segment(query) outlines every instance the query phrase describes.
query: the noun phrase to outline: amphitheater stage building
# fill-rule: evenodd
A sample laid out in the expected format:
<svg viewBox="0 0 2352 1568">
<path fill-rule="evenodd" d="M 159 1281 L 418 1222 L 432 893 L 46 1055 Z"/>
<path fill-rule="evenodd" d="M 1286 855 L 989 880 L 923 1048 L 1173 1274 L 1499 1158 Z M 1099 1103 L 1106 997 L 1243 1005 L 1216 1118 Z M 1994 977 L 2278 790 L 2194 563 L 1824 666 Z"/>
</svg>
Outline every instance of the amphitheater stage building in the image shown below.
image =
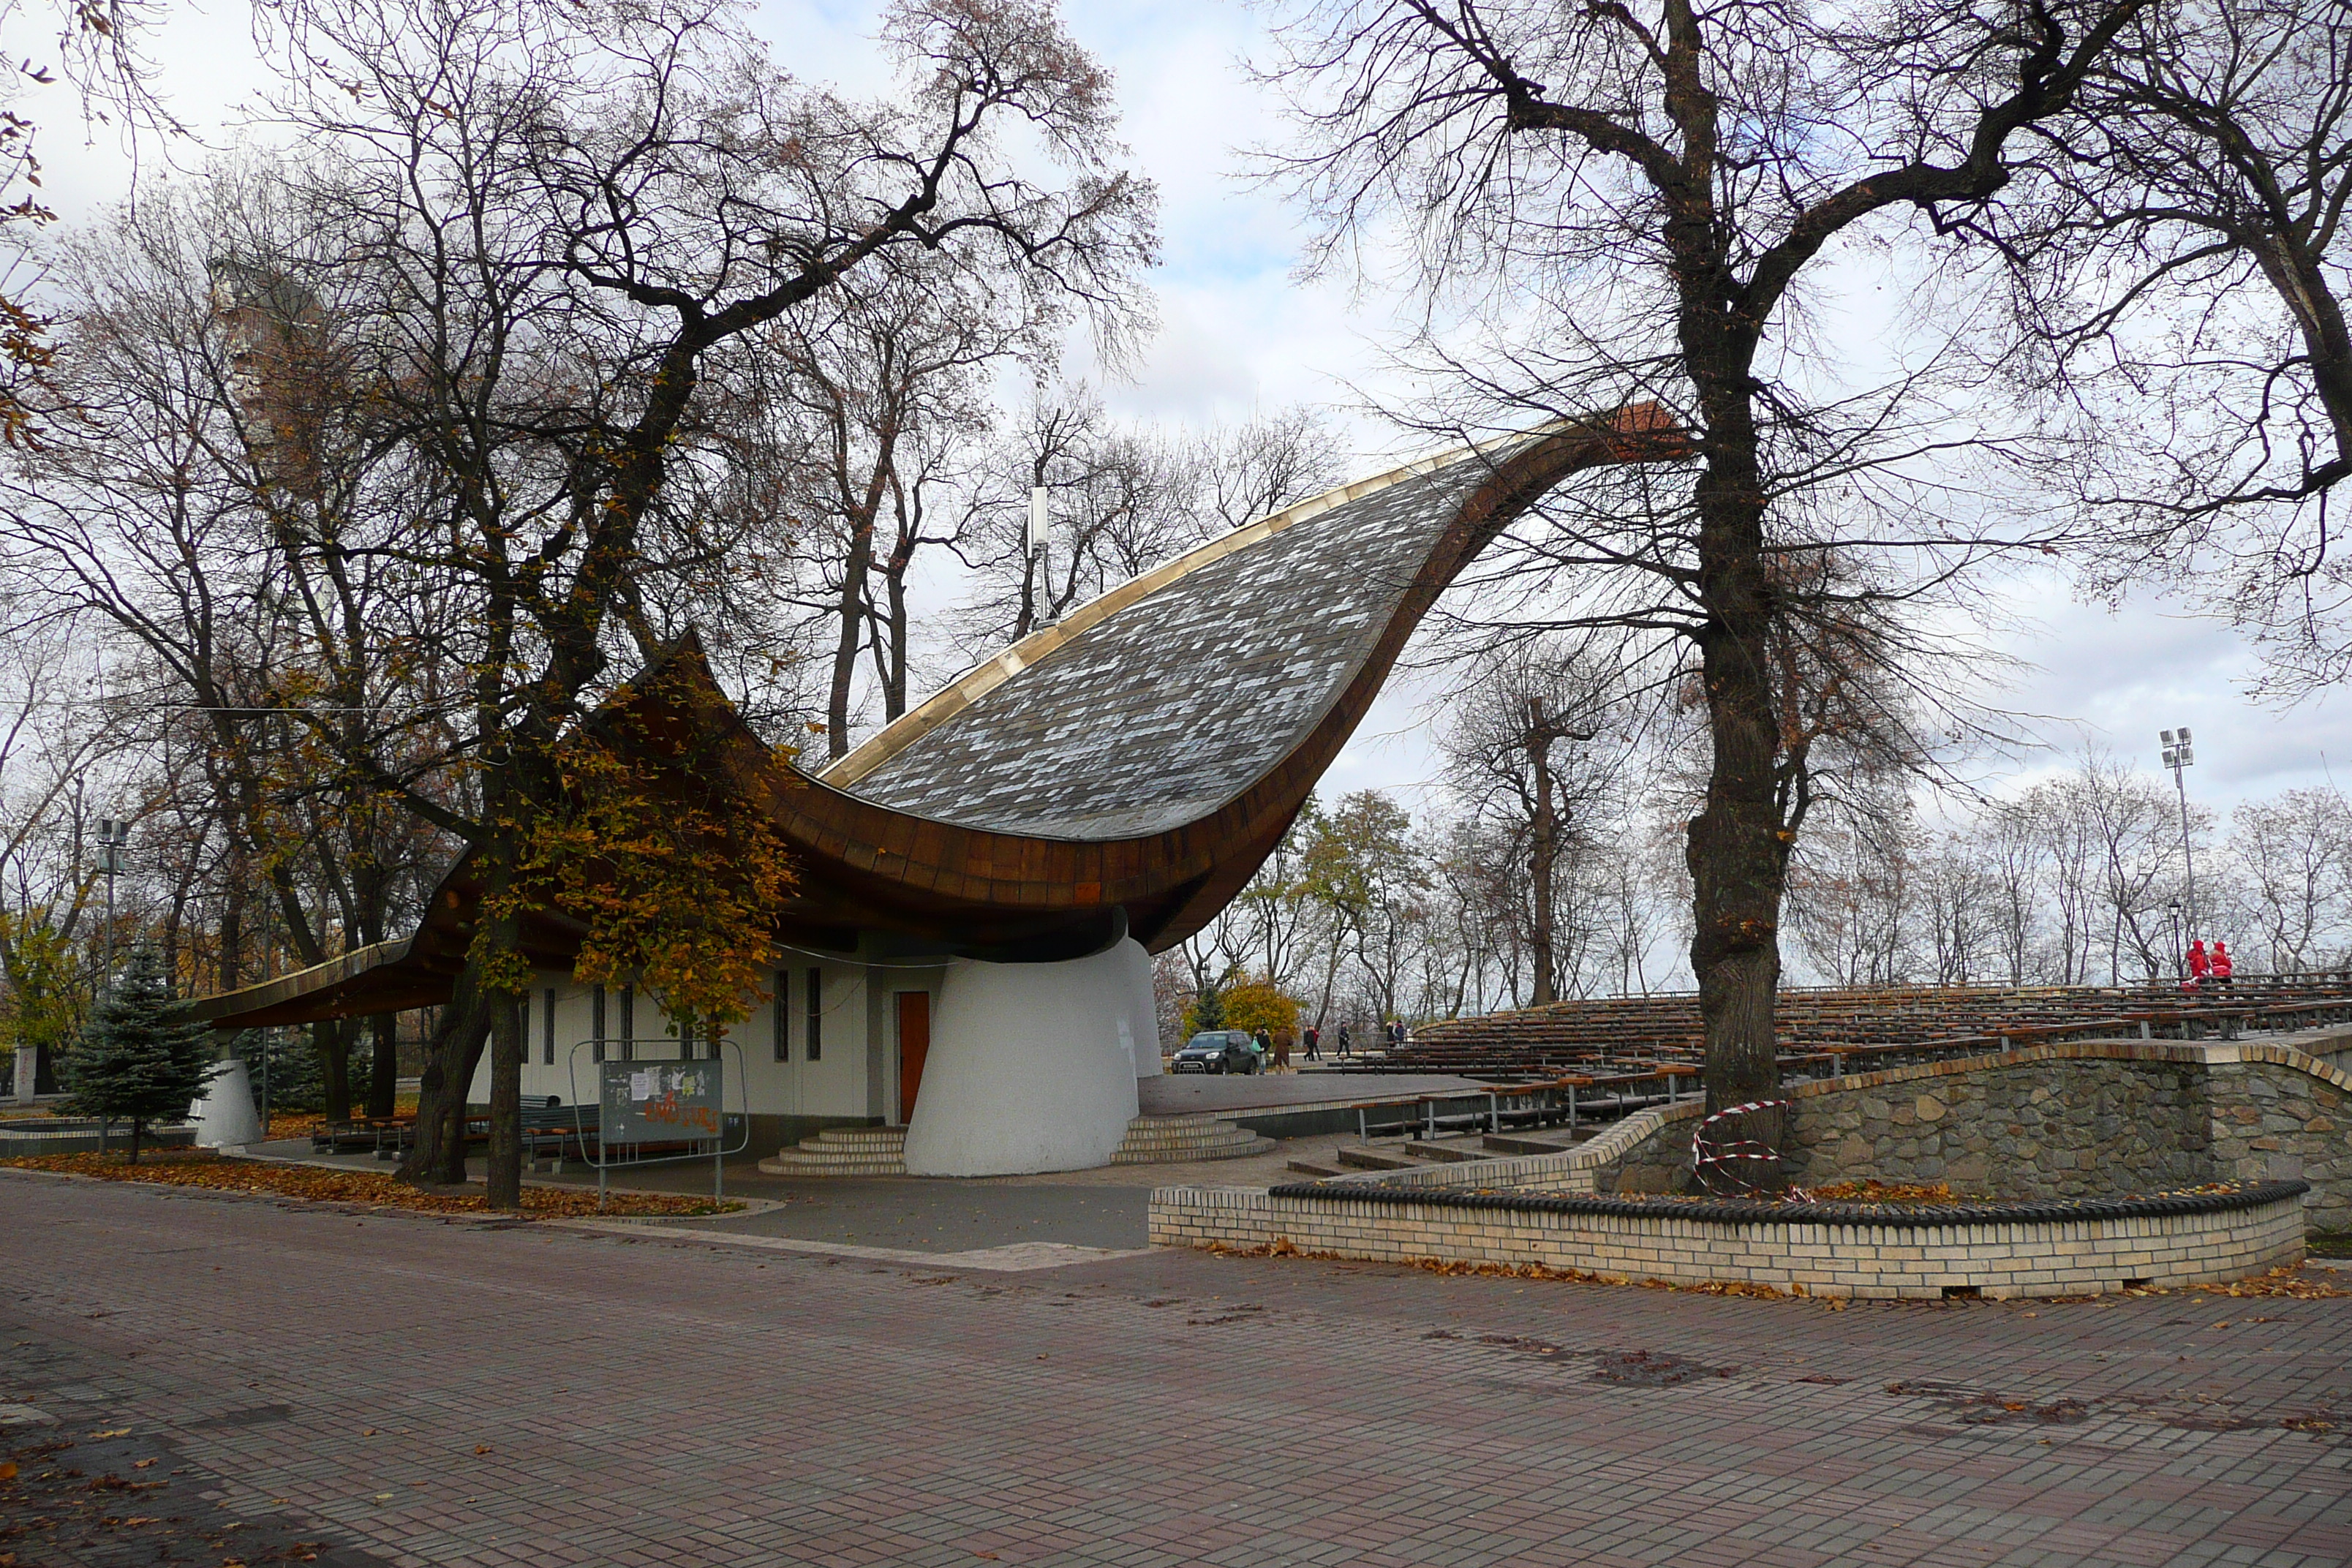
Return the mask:
<svg viewBox="0 0 2352 1568">
<path fill-rule="evenodd" d="M 1654 405 L 1446 453 L 1328 493 L 1239 529 L 1145 573 L 975 667 L 843 758 L 814 773 L 779 760 L 740 720 L 690 637 L 615 698 L 604 715 L 701 781 L 744 793 L 772 823 L 798 873 L 794 897 L 772 933 L 772 967 L 753 1017 L 729 1035 L 743 1063 L 727 1094 L 770 1147 L 821 1128 L 866 1128 L 915 1174 L 994 1174 L 1089 1167 L 1134 1153 L 1143 1081 L 1161 1066 L 1149 959 L 1204 926 L 1245 884 L 1287 828 L 1385 682 L 1409 637 L 1440 593 L 1498 533 L 1556 485 L 1596 466 L 1675 458 L 1687 448 Z M 447 1001 L 464 961 L 481 889 L 461 859 L 413 935 L 200 1004 L 218 1030 L 391 1012 Z M 677 1037 L 648 995 L 572 982 L 581 929 L 545 913 L 527 920 L 522 944 L 534 967 L 523 1093 L 571 1104 L 596 1100 L 597 1059 L 641 1059 L 709 1049 Z"/>
</svg>

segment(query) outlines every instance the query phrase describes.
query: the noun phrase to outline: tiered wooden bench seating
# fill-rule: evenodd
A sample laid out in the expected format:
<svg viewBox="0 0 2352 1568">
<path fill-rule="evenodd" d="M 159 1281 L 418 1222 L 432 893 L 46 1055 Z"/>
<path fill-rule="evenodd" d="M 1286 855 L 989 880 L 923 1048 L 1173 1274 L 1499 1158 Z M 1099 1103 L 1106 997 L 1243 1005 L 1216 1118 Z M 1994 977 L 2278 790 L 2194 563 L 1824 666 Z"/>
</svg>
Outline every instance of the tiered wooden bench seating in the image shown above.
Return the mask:
<svg viewBox="0 0 2352 1568">
<path fill-rule="evenodd" d="M 2352 1020 L 2352 971 L 2242 977 L 2229 990 L 2189 995 L 2171 984 L 2116 987 L 1921 987 L 1788 990 L 1780 994 L 1778 1020 L 1783 1071 L 1794 1077 L 1827 1076 L 2060 1039 L 2120 1036 L 2156 1038 L 2208 1038 L 2252 1028 L 2296 1028 Z M 1640 1079 L 1695 1067 L 1702 1053 L 1697 996 L 1676 994 L 1584 1000 L 1426 1026 L 1408 1043 L 1370 1060 L 1341 1060 L 1335 1070 L 1361 1073 L 1445 1073 L 1496 1083 L 1527 1084 L 1574 1075 L 1631 1093 Z"/>
</svg>

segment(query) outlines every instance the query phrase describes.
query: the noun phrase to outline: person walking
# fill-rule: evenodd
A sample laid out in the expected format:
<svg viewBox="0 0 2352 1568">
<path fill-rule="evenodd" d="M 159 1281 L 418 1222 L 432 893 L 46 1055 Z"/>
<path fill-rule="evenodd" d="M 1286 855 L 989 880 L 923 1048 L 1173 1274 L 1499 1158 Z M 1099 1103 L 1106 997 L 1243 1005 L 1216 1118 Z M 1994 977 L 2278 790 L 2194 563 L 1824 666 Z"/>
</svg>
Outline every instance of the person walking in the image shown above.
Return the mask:
<svg viewBox="0 0 2352 1568">
<path fill-rule="evenodd" d="M 1310 1025 L 1304 1030 L 1305 1060 L 1321 1060 L 1319 1050 L 1320 1030 L 1316 1026 Z"/>
<path fill-rule="evenodd" d="M 1351 1049 L 1349 1026 L 1344 1023 L 1339 1027 L 1337 1037 L 1337 1048 L 1339 1056 L 1345 1058 L 1350 1055 Z"/>
<path fill-rule="evenodd" d="M 1286 1072 L 1293 1070 L 1292 1053 L 1295 1038 L 1294 1032 L 1290 1025 L 1276 1026 L 1272 1035 L 1275 1066 L 1276 1070 Z"/>
<path fill-rule="evenodd" d="M 2210 972 L 2217 991 L 2227 991 L 2232 986 L 2234 964 L 2223 941 L 2217 939 L 2212 945 L 2210 961 Z"/>
<path fill-rule="evenodd" d="M 2205 980 L 2210 973 L 2210 962 L 2202 939 L 2192 940 L 2187 957 L 2189 976 L 2183 984 L 2183 989 L 2193 992 L 2200 990 Z"/>
<path fill-rule="evenodd" d="M 1252 1033 L 1253 1045 L 1258 1055 L 1261 1071 L 1270 1071 L 1272 1067 L 1272 1039 L 1266 1028 L 1261 1026 Z"/>
</svg>

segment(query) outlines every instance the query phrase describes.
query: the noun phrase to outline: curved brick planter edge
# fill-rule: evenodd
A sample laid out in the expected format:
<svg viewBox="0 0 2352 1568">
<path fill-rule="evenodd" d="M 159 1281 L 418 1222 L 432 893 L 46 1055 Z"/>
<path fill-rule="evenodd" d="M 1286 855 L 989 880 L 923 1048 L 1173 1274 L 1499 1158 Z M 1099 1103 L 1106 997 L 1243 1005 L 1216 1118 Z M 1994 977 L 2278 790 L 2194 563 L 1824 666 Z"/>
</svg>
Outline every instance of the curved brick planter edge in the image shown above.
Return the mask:
<svg viewBox="0 0 2352 1568">
<path fill-rule="evenodd" d="M 1672 1203 L 1596 1196 L 1387 1189 L 1346 1184 L 1292 1184 L 1268 1190 L 1162 1187 L 1150 1198 L 1150 1239 L 1155 1246 L 1293 1248 L 1298 1252 L 1373 1261 L 1542 1267 L 1643 1281 L 1762 1284 L 1800 1295 L 1896 1300 L 1978 1294 L 1990 1299 L 2094 1295 L 2140 1286 L 2169 1287 L 2240 1280 L 2303 1257 L 2303 1181 L 2252 1183 L 2232 1192 L 1908 1208 L 1848 1204 Z"/>
<path fill-rule="evenodd" d="M 1388 1205 L 1410 1205 L 1641 1218 L 1703 1220 L 1741 1225 L 1843 1225 L 1895 1228 L 2168 1217 L 2229 1213 L 2302 1196 L 2311 1189 L 2300 1180 L 2257 1183 L 2228 1193 L 2165 1194 L 2110 1199 L 2002 1202 L 1942 1205 L 1835 1203 L 1779 1204 L 1730 1200 L 1676 1202 L 1670 1200 L 1428 1189 L 1414 1191 L 1298 1182 L 1272 1187 L 1269 1197 L 1326 1199 Z"/>
</svg>

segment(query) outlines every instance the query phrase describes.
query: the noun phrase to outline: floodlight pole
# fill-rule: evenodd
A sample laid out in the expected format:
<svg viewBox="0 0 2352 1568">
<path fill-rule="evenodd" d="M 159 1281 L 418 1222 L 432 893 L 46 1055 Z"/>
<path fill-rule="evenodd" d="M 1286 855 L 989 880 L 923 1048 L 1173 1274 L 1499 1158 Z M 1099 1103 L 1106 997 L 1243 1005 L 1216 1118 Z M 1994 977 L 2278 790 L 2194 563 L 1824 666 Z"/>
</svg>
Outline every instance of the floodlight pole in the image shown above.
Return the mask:
<svg viewBox="0 0 2352 1568">
<path fill-rule="evenodd" d="M 2178 741 L 2173 731 L 2163 731 L 2164 760 L 2174 773 L 2180 815 L 2186 879 L 2186 905 L 2187 934 L 2190 942 L 2197 940 L 2197 920 L 2198 909 L 2195 886 L 2189 816 L 2186 801 L 2184 769 L 2194 763 L 2189 730 L 2184 727 L 2177 731 Z"/>
</svg>

